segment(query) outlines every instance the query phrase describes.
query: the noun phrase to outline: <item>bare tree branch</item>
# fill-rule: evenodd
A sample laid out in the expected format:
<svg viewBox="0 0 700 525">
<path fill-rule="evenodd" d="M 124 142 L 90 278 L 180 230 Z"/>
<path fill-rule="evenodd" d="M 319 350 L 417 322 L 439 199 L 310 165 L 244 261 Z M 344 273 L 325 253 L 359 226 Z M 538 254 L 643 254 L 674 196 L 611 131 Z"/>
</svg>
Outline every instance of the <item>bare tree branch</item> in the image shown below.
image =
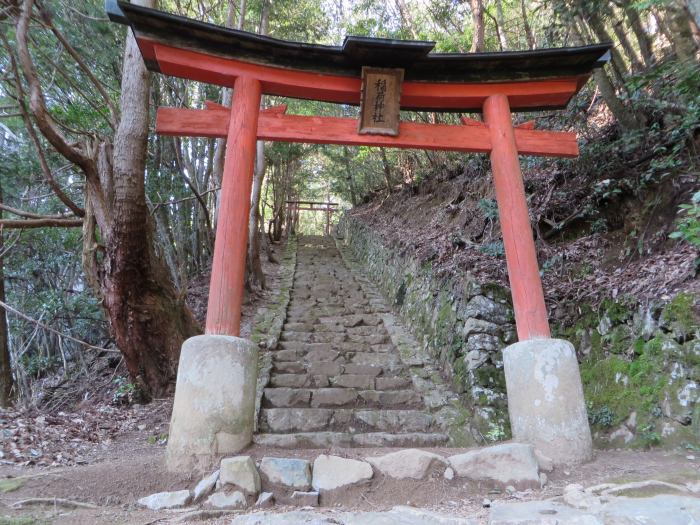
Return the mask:
<svg viewBox="0 0 700 525">
<path fill-rule="evenodd" d="M 83 217 L 85 213 L 60 187 L 54 177 L 42 149 L 41 144 L 32 123 L 24 101 L 25 96 L 24 91 L 15 60 L 4 34 L 0 33 L 0 38 L 10 57 L 11 68 L 14 74 L 17 93 L 17 100 L 25 126 L 30 136 L 32 142 L 37 152 L 39 162 L 47 182 L 55 194 L 73 213 L 79 217 Z"/>
<path fill-rule="evenodd" d="M 48 227 L 82 227 L 83 223 L 83 219 L 63 219 L 45 218 L 43 219 L 24 219 L 20 220 L 4 219 L 0 220 L 0 228 L 17 229 L 28 229 Z"/>
<path fill-rule="evenodd" d="M 60 219 L 71 218 L 64 215 L 46 215 L 38 214 L 15 208 L 2 203 L 0 203 L 0 209 L 21 217 L 37 219 Z"/>
<path fill-rule="evenodd" d="M 60 154 L 72 162 L 89 171 L 91 160 L 81 149 L 70 144 L 66 138 L 57 127 L 56 123 L 48 111 L 43 93 L 28 46 L 28 34 L 34 0 L 23 0 L 22 9 L 16 26 L 16 46 L 22 71 L 29 86 L 30 94 L 30 109 L 42 133 Z"/>
</svg>

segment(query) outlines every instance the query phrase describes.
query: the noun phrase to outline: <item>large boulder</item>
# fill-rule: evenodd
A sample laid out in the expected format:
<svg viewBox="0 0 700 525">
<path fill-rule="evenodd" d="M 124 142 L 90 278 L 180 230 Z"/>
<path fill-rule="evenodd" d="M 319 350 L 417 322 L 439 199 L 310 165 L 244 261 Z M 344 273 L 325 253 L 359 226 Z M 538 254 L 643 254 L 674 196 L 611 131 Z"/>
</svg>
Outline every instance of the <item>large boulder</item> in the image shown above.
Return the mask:
<svg viewBox="0 0 700 525">
<path fill-rule="evenodd" d="M 449 457 L 448 461 L 458 477 L 463 477 L 478 481 L 486 481 L 501 486 L 512 485 L 518 489 L 535 488 L 540 488 L 540 483 L 537 458 L 533 446 L 528 444 L 509 443 L 475 450 Z"/>
<path fill-rule="evenodd" d="M 417 449 L 408 449 L 391 453 L 378 457 L 368 457 L 366 459 L 371 465 L 384 474 L 390 477 L 398 479 L 412 478 L 413 479 L 422 479 L 426 477 L 431 469 L 439 465 L 443 467 L 447 465 L 447 460 L 440 455 Z"/>
<path fill-rule="evenodd" d="M 336 456 L 320 455 L 315 460 L 313 465 L 312 486 L 317 491 L 332 490 L 370 480 L 373 475 L 373 470 L 371 465 L 363 461 L 348 459 Z"/>
</svg>

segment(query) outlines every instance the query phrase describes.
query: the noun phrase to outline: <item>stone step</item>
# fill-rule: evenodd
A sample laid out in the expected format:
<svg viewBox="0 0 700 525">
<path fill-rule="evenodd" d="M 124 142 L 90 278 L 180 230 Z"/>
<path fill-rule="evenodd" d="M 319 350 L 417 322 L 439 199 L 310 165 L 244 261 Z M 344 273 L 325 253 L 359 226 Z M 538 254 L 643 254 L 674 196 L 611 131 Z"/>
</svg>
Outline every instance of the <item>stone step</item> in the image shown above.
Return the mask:
<svg viewBox="0 0 700 525">
<path fill-rule="evenodd" d="M 421 395 L 411 389 L 397 390 L 365 390 L 353 388 L 339 388 L 335 387 L 314 389 L 302 388 L 265 388 L 263 395 L 263 403 L 265 407 L 276 408 L 334 408 L 365 408 L 424 409 Z"/>
<path fill-rule="evenodd" d="M 253 435 L 253 443 L 272 448 L 295 449 L 327 449 L 333 447 L 359 448 L 366 447 L 402 447 L 406 448 L 433 447 L 446 444 L 449 438 L 446 434 L 438 433 L 425 433 L 417 432 L 397 433 L 375 432 L 351 434 L 344 432 L 315 432 L 301 433 L 276 434 L 264 433 Z"/>
<path fill-rule="evenodd" d="M 341 374 L 347 374 L 352 375 L 356 374 L 372 376 L 378 380 L 374 385 L 381 390 L 392 390 L 410 387 L 412 383 L 410 379 L 399 375 L 405 367 L 390 367 L 384 368 L 379 366 L 361 365 L 347 363 L 342 359 L 337 359 L 333 361 L 325 361 L 307 362 L 303 360 L 303 356 L 294 352 L 290 354 L 286 351 L 279 351 L 286 360 L 273 359 L 273 372 L 285 374 L 303 374 L 337 376 Z"/>
<path fill-rule="evenodd" d="M 260 412 L 260 430 L 264 432 L 279 433 L 323 431 L 347 431 L 354 433 L 366 431 L 375 432 L 425 432 L 430 430 L 434 422 L 433 416 L 418 410 L 353 409 L 307 408 L 263 408 Z"/>
<path fill-rule="evenodd" d="M 289 361 L 280 363 L 282 371 L 272 373 L 270 378 L 269 385 L 275 388 L 308 388 L 314 386 L 331 386 L 339 388 L 353 388 L 367 390 L 380 390 L 393 391 L 412 386 L 412 382 L 399 376 L 395 370 L 387 369 L 384 377 L 378 377 L 378 367 L 363 365 L 346 364 L 330 360 L 305 364 L 302 370 L 298 361 Z M 373 371 L 370 373 L 363 373 L 369 370 Z"/>
</svg>

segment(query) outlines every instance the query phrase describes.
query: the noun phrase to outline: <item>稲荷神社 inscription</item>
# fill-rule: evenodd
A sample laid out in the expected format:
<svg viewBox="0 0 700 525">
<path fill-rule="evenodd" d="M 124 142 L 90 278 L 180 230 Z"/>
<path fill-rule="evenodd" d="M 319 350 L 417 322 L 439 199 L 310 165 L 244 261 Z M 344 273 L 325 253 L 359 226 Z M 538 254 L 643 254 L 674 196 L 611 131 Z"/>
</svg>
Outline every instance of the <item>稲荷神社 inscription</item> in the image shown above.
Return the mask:
<svg viewBox="0 0 700 525">
<path fill-rule="evenodd" d="M 358 134 L 371 134 L 395 136 L 399 136 L 400 106 L 401 87 L 404 73 L 403 69 L 397 69 L 362 67 L 362 82 L 360 108 L 360 118 L 358 130 Z"/>
</svg>

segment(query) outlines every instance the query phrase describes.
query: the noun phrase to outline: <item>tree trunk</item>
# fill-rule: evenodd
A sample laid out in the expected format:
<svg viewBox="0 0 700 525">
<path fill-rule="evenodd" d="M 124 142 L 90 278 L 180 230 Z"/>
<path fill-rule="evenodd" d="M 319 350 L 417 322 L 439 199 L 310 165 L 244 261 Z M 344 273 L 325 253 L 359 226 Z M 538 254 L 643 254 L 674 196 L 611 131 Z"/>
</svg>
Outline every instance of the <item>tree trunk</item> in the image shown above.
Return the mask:
<svg viewBox="0 0 700 525">
<path fill-rule="evenodd" d="M 496 0 L 496 16 L 499 29 L 498 33 L 500 46 L 502 51 L 508 49 L 508 40 L 506 35 L 505 26 L 505 20 L 502 2 L 502 0 Z"/>
<path fill-rule="evenodd" d="M 597 12 L 591 11 L 586 13 L 586 19 L 596 38 L 602 42 L 612 42 L 613 40 L 607 31 L 603 22 Z M 611 65 L 614 75 L 620 86 L 625 86 L 625 80 L 624 76 L 627 71 L 626 66 L 622 57 L 614 45 L 611 49 Z"/>
<path fill-rule="evenodd" d="M 690 24 L 690 14 L 684 3 L 680 0 L 671 0 L 667 6 L 667 19 L 671 29 L 672 39 L 677 56 L 681 60 L 687 60 L 694 59 L 697 51 Z"/>
<path fill-rule="evenodd" d="M 258 226 L 261 218 L 260 209 L 260 202 L 262 186 L 266 168 L 265 159 L 265 145 L 264 141 L 257 141 L 256 146 L 256 155 L 255 168 L 251 194 L 251 205 L 249 215 L 249 229 L 248 238 L 247 259 L 249 278 L 250 284 L 257 284 L 260 288 L 265 289 L 266 285 L 260 257 L 260 235 Z M 269 20 L 269 9 L 270 5 L 269 1 L 264 1 L 263 4 L 259 29 L 260 34 L 267 35 Z"/>
<path fill-rule="evenodd" d="M 613 21 L 613 29 L 619 41 L 621 46 L 629 60 L 631 65 L 631 69 L 635 72 L 640 72 L 643 68 L 641 61 L 636 52 L 633 48 L 627 36 L 627 30 L 623 27 L 623 23 L 620 19 L 619 21 Z"/>
<path fill-rule="evenodd" d="M 386 155 L 385 148 L 379 148 L 383 166 L 383 171 L 387 192 L 390 193 L 392 192 L 393 184 L 391 173 L 391 167 L 389 163 Z"/>
<path fill-rule="evenodd" d="M 260 210 L 260 200 L 263 181 L 266 167 L 265 163 L 264 142 L 259 140 L 256 145 L 256 161 L 251 196 L 251 204 L 249 220 L 248 245 L 248 262 L 250 273 L 250 280 L 254 283 L 258 284 L 263 290 L 266 287 L 265 278 L 262 268 L 260 254 L 260 237 L 258 225 L 261 217 Z"/>
<path fill-rule="evenodd" d="M 395 0 L 397 8 L 398 8 L 403 27 L 408 30 L 414 40 L 418 40 L 419 36 L 416 30 L 414 21 L 413 21 L 410 10 L 406 4 L 405 0 Z"/>
<path fill-rule="evenodd" d="M 470 0 L 472 14 L 473 28 L 473 38 L 470 51 L 473 53 L 478 52 L 483 52 L 485 44 L 485 32 L 483 6 L 483 0 Z"/>
<path fill-rule="evenodd" d="M 606 104 L 617 121 L 620 128 L 624 131 L 639 129 L 640 125 L 635 114 L 624 105 L 617 95 L 614 85 L 603 68 L 596 68 L 593 72 L 593 77 Z M 577 26 L 577 21 L 582 24 L 581 20 L 576 17 L 571 20 L 572 34 L 577 45 L 584 45 L 584 40 L 580 31 Z"/>
<path fill-rule="evenodd" d="M 624 0 L 623 5 L 625 13 L 630 23 L 630 25 L 636 37 L 645 66 L 650 67 L 654 62 L 654 57 L 652 49 L 652 42 L 643 25 L 637 9 L 632 4 L 631 0 Z"/>
<path fill-rule="evenodd" d="M 149 77 L 131 31 L 127 33 L 121 83 L 121 117 L 112 143 L 94 136 L 78 143 L 68 140 L 47 109 L 43 92 L 28 46 L 29 24 L 33 8 L 33 0 L 25 0 L 16 26 L 17 50 L 23 72 L 30 90 L 30 109 L 41 132 L 59 153 L 82 170 L 85 175 L 85 205 L 83 262 L 86 278 L 101 298 L 117 345 L 122 353 L 129 372 L 146 397 L 163 395 L 168 391 L 175 377 L 181 343 L 187 338 L 199 332 L 199 327 L 174 285 L 163 262 L 155 253 L 152 222 L 146 205 L 144 176 L 148 127 Z M 139 0 L 138 4 L 153 8 L 155 0 Z M 42 13 L 46 25 L 52 24 L 47 13 Z M 101 244 L 97 241 L 97 227 Z"/>
<path fill-rule="evenodd" d="M 100 173 L 101 180 L 111 178 L 113 190 L 113 206 L 109 223 L 99 225 L 105 240 L 105 255 L 107 262 L 101 290 L 117 345 L 124 355 L 128 371 L 146 390 L 148 394 L 158 397 L 165 393 L 176 374 L 180 348 L 183 340 L 197 333 L 198 329 L 194 319 L 170 280 L 164 263 L 155 256 L 153 246 L 153 227 L 145 200 L 145 167 L 148 130 L 150 76 L 145 67 L 135 40 L 129 30 L 126 43 L 122 74 L 120 105 L 122 116 L 114 138 L 112 169 Z M 139 4 L 154 8 L 155 0 L 141 0 Z"/>
<path fill-rule="evenodd" d="M 528 20 L 527 11 L 526 7 L 525 0 L 520 0 L 521 13 L 523 21 L 523 24 L 528 44 L 528 48 L 531 50 L 535 48 L 536 42 L 534 35 L 532 31 L 531 26 Z"/>
<path fill-rule="evenodd" d="M 5 309 L 0 304 L 0 407 L 7 407 L 11 404 L 13 387 L 13 378 L 11 366 L 11 361 L 9 349 L 9 331 Z M 4 275 L 4 259 L 3 254 L 4 246 L 2 229 L 0 227 L 0 301 L 6 303 Z M 3 200 L 2 188 L 0 185 L 0 204 Z M 2 211 L 0 208 L 0 219 L 2 219 Z"/>
</svg>

